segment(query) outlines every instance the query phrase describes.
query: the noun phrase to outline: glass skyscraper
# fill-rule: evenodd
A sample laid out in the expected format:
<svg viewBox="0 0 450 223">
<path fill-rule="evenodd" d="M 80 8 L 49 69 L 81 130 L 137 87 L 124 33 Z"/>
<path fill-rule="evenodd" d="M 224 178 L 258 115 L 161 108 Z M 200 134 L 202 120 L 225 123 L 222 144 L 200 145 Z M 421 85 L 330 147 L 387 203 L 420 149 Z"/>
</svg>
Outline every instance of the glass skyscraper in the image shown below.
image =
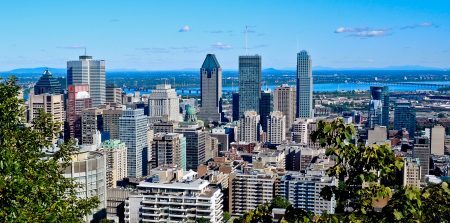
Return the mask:
<svg viewBox="0 0 450 223">
<path fill-rule="evenodd" d="M 207 54 L 200 71 L 201 107 L 198 117 L 202 120 L 206 122 L 214 121 L 215 122 L 221 122 L 222 116 L 222 69 L 216 58 L 214 54 Z"/>
<path fill-rule="evenodd" d="M 368 119 L 366 124 L 368 128 L 373 128 L 377 125 L 389 127 L 389 95 L 387 86 L 382 87 L 382 86 L 370 86 L 371 99 L 369 103 Z"/>
<path fill-rule="evenodd" d="M 259 115 L 259 110 L 261 95 L 261 82 L 262 78 L 261 63 L 261 56 L 257 55 L 252 56 L 240 56 L 239 59 L 239 116 L 242 117 L 246 111 L 256 111 Z"/>
<path fill-rule="evenodd" d="M 267 121 L 270 114 L 273 110 L 273 95 L 271 91 L 270 90 L 266 90 L 261 92 L 260 109 L 260 118 L 262 130 L 265 132 L 267 132 Z"/>
<path fill-rule="evenodd" d="M 394 120 L 394 129 L 397 130 L 402 130 L 402 128 L 405 128 L 408 132 L 411 139 L 414 138 L 416 129 L 416 113 L 414 108 L 410 102 L 406 101 L 398 101 L 395 103 Z"/>
<path fill-rule="evenodd" d="M 67 85 L 89 84 L 89 90 L 92 101 L 92 106 L 96 107 L 105 103 L 106 99 L 105 92 L 105 60 L 93 60 L 91 56 L 85 56 L 79 56 L 79 60 L 67 62 Z"/>
<path fill-rule="evenodd" d="M 311 58 L 307 51 L 303 50 L 297 54 L 297 87 L 296 91 L 297 93 L 296 97 L 297 101 L 296 112 L 296 117 L 301 118 L 313 118 L 313 103 L 312 99 L 313 89 L 312 66 Z"/>
</svg>

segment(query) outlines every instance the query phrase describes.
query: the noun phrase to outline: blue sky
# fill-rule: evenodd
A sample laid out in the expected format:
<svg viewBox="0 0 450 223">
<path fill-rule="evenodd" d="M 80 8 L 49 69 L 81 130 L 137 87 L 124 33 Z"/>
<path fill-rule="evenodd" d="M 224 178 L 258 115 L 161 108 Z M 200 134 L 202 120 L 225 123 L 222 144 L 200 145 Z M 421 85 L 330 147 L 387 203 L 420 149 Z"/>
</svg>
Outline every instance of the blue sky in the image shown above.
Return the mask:
<svg viewBox="0 0 450 223">
<path fill-rule="evenodd" d="M 321 66 L 341 68 L 356 67 L 376 67 L 410 65 L 417 65 L 446 68 L 450 68 L 450 0 L 406 1 L 401 0 L 391 1 L 380 0 L 374 1 L 357 0 L 351 1 L 253 0 L 194 0 L 126 1 L 50 0 L 28 1 L 19 0 L 9 1 L 0 1 L 0 71 L 23 67 L 34 67 L 43 66 L 63 68 L 67 60 L 75 59 L 87 49 L 88 54 L 100 59 L 106 59 L 108 69 L 169 70 L 200 67 L 207 53 L 215 53 L 223 69 L 237 69 L 238 56 L 245 54 L 244 43 L 244 30 L 247 25 L 249 54 L 261 54 L 263 59 L 263 67 L 286 68 L 295 68 L 296 52 L 302 49 L 308 50 L 312 56 L 314 66 Z"/>
</svg>

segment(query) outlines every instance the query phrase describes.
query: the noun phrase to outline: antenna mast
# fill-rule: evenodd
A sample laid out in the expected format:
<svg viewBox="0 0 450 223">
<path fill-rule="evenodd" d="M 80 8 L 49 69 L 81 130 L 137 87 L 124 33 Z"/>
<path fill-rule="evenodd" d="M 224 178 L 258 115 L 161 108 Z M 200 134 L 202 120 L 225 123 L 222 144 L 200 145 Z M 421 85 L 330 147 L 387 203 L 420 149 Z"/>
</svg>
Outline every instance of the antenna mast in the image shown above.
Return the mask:
<svg viewBox="0 0 450 223">
<path fill-rule="evenodd" d="M 248 27 L 246 24 L 245 29 L 245 54 L 248 55 L 248 36 L 247 38 L 248 32 Z"/>
</svg>

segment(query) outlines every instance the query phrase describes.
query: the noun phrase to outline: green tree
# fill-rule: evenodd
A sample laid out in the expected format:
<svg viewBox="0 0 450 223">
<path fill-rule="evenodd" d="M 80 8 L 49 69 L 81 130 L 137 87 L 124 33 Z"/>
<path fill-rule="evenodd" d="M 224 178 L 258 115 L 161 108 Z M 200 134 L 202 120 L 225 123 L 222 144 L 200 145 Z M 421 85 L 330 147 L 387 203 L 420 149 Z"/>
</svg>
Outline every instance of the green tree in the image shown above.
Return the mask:
<svg viewBox="0 0 450 223">
<path fill-rule="evenodd" d="M 210 221 L 205 218 L 201 217 L 201 218 L 196 219 L 196 223 L 209 223 Z"/>
<path fill-rule="evenodd" d="M 77 198 L 76 191 L 78 185 L 71 179 L 66 179 L 60 172 L 70 163 L 73 147 L 73 142 L 61 145 L 60 150 L 51 157 L 46 157 L 41 149 L 51 147 L 51 139 L 59 133 L 59 123 L 55 123 L 50 115 L 42 112 L 33 122 L 33 128 L 27 126 L 20 117 L 24 114 L 23 107 L 23 100 L 18 98 L 19 87 L 15 83 L 15 79 L 11 78 L 8 80 L 0 83 L 0 167 L 0 222 L 81 222 L 86 215 L 90 213 L 92 209 L 98 206 L 98 198 L 82 199 Z"/>
<path fill-rule="evenodd" d="M 231 217 L 230 213 L 228 212 L 224 212 L 223 215 L 223 221 L 224 223 L 229 221 L 229 220 Z"/>
<path fill-rule="evenodd" d="M 281 208 L 285 209 L 289 207 L 290 206 L 291 206 L 290 202 L 286 199 L 285 198 L 280 196 L 276 196 L 276 197 L 272 199 L 271 204 L 271 208 Z"/>
</svg>

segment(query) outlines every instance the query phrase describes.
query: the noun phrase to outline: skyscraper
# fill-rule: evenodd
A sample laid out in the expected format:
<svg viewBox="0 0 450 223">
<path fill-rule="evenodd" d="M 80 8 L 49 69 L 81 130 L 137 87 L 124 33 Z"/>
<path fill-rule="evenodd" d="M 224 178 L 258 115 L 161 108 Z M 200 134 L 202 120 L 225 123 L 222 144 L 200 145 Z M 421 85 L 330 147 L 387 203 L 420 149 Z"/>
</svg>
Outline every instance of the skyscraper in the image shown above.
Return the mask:
<svg viewBox="0 0 450 223">
<path fill-rule="evenodd" d="M 416 136 L 413 151 L 413 158 L 418 158 L 419 160 L 421 172 L 420 170 L 421 177 L 420 175 L 420 181 L 423 182 L 425 181 L 425 175 L 429 175 L 429 167 L 430 161 L 429 163 L 430 157 L 430 141 L 428 137 L 421 137 L 417 138 Z"/>
<path fill-rule="evenodd" d="M 103 130 L 103 124 L 102 109 L 94 108 L 87 108 L 82 111 L 82 144 L 85 145 L 98 145 L 101 143 L 98 137 Z"/>
<path fill-rule="evenodd" d="M 390 122 L 389 113 L 390 105 L 389 90 L 388 86 L 384 86 L 382 89 L 383 110 L 382 113 L 382 125 L 387 127 L 388 128 L 389 128 Z"/>
<path fill-rule="evenodd" d="M 416 113 L 414 108 L 410 102 L 406 101 L 398 101 L 395 103 L 394 118 L 394 130 L 401 130 L 404 128 L 407 130 L 411 139 L 414 138 L 415 133 L 416 129 Z"/>
<path fill-rule="evenodd" d="M 119 120 L 119 126 L 120 140 L 125 143 L 128 149 L 127 152 L 127 169 L 128 177 L 135 177 L 137 178 L 142 177 L 143 173 L 147 160 L 143 160 L 143 152 L 146 152 L 147 146 L 147 118 L 144 114 L 143 109 L 129 109 L 124 111 L 122 116 Z M 143 163 L 145 164 L 143 169 Z"/>
<path fill-rule="evenodd" d="M 54 94 L 61 94 L 62 92 L 61 85 L 57 79 L 52 76 L 51 72 L 47 69 L 48 70 L 45 70 L 43 74 L 35 85 L 34 88 L 34 95 L 45 94 L 43 93 Z"/>
<path fill-rule="evenodd" d="M 261 56 L 257 55 L 252 56 L 240 56 L 239 59 L 239 116 L 242 117 L 246 111 L 254 111 L 259 115 L 259 105 L 261 97 L 261 82 L 262 78 L 261 63 Z"/>
<path fill-rule="evenodd" d="M 273 145 L 281 144 L 282 142 L 286 140 L 286 117 L 282 112 L 278 111 L 275 111 L 270 113 L 270 115 L 267 120 L 267 142 L 268 142 Z"/>
<path fill-rule="evenodd" d="M 89 92 L 89 85 L 68 85 L 67 113 L 66 111 L 67 119 L 66 117 L 67 126 L 65 136 L 66 139 L 70 138 L 74 138 L 78 139 L 78 142 L 81 143 L 82 131 L 81 119 L 82 111 L 86 108 L 91 108 L 92 103 Z"/>
<path fill-rule="evenodd" d="M 435 125 L 431 130 L 431 154 L 436 155 L 444 155 L 445 139 L 446 136 L 445 129 L 446 128 L 441 125 Z"/>
<path fill-rule="evenodd" d="M 222 116 L 222 70 L 214 54 L 207 54 L 207 55 L 200 70 L 200 79 L 201 101 L 199 116 L 200 119 L 206 122 L 214 121 L 215 122 L 221 122 Z"/>
<path fill-rule="evenodd" d="M 238 133 L 239 141 L 244 142 L 250 143 L 257 142 L 259 141 L 259 137 L 260 131 L 259 132 L 260 125 L 259 127 L 260 116 L 254 111 L 246 111 L 243 116 L 239 122 L 239 126 Z"/>
<path fill-rule="evenodd" d="M 267 126 L 267 121 L 270 114 L 273 110 L 273 95 L 271 91 L 270 90 L 266 90 L 261 92 L 260 109 L 260 115 L 261 121 L 260 119 L 261 126 L 263 131 L 266 132 L 268 131 Z"/>
<path fill-rule="evenodd" d="M 149 116 L 151 120 L 175 121 L 179 121 L 180 117 L 179 108 L 179 100 L 175 90 L 171 88 L 171 85 L 165 84 L 159 84 L 161 85 L 156 85 L 156 89 L 152 90 L 152 92 L 148 98 Z"/>
<path fill-rule="evenodd" d="M 296 108 L 295 110 L 296 102 L 296 91 L 294 87 L 291 87 L 287 85 L 283 84 L 283 85 L 275 88 L 274 93 L 274 111 L 279 111 L 283 113 L 286 117 L 286 128 L 289 129 L 291 128 L 292 124 L 295 120 L 295 116 Z"/>
<path fill-rule="evenodd" d="M 63 123 L 65 119 L 64 114 L 64 96 L 61 94 L 53 94 L 43 93 L 45 94 L 36 95 L 30 94 L 28 102 L 29 104 L 29 122 L 32 123 L 34 118 L 38 117 L 41 108 L 45 113 L 52 114 L 53 121 L 59 123 Z M 63 125 L 61 125 L 61 130 L 63 130 Z"/>
<path fill-rule="evenodd" d="M 239 93 L 237 92 L 233 92 L 232 95 L 232 120 L 234 121 L 238 121 L 239 119 Z"/>
<path fill-rule="evenodd" d="M 373 86 L 371 87 L 370 88 L 370 96 L 371 96 L 369 104 L 369 111 L 367 119 L 367 124 L 366 124 L 368 128 L 374 128 L 376 124 L 377 125 L 383 125 L 383 118 L 385 114 L 383 111 L 384 106 L 383 105 L 384 94 L 383 91 L 383 87 Z M 389 117 L 389 112 L 388 115 Z"/>
<path fill-rule="evenodd" d="M 297 92 L 296 101 L 297 104 L 296 109 L 296 117 L 305 118 L 313 118 L 313 103 L 312 99 L 313 89 L 312 66 L 311 58 L 307 51 L 303 50 L 297 54 L 297 79 L 296 94 Z"/>
<path fill-rule="evenodd" d="M 67 62 L 67 85 L 82 84 L 88 84 L 91 97 L 92 101 L 92 106 L 96 107 L 106 102 L 105 91 L 105 60 L 93 60 L 91 56 L 79 56 L 79 60 Z"/>
<path fill-rule="evenodd" d="M 183 134 L 175 133 L 164 133 L 160 132 L 155 134 L 153 139 L 152 146 L 152 152 L 151 167 L 152 169 L 162 165 L 175 165 L 180 168 L 186 171 L 186 139 Z"/>
<path fill-rule="evenodd" d="M 105 91 L 105 101 L 111 103 L 123 104 L 122 103 L 122 89 L 118 87 L 112 86 L 106 86 Z"/>
<path fill-rule="evenodd" d="M 101 144 L 100 152 L 103 153 L 106 159 L 106 182 L 108 188 L 116 188 L 117 182 L 121 180 L 127 176 L 127 148 L 125 144 L 119 140 L 107 140 Z"/>
</svg>

